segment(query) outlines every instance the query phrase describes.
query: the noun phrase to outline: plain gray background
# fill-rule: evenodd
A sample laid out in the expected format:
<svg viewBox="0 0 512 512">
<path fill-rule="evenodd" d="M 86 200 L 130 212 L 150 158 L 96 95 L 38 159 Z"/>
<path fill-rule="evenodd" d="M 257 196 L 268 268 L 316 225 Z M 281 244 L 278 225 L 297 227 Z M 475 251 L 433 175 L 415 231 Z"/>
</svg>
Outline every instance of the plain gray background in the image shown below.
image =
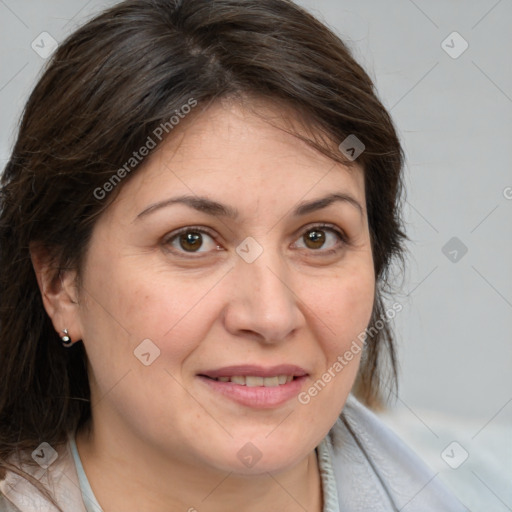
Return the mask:
<svg viewBox="0 0 512 512">
<path fill-rule="evenodd" d="M 508 0 L 449 1 L 303 0 L 298 2 L 330 26 L 348 43 L 355 56 L 373 78 L 384 105 L 390 110 L 403 142 L 407 155 L 405 217 L 410 238 L 408 268 L 398 294 L 390 300 L 401 302 L 405 309 L 395 318 L 401 369 L 400 390 L 387 421 L 428 460 L 471 510 L 512 510 L 512 435 L 511 431 L 512 409 L 512 158 L 511 153 L 512 121 L 512 3 Z M 30 47 L 49 34 L 58 42 L 102 8 L 118 3 L 97 0 L 0 0 L 0 109 L 0 167 L 7 161 L 20 112 L 46 60 Z M 468 453 L 468 460 L 454 470 L 440 454 L 452 440 Z M 456 445 L 454 458 L 466 456 Z"/>
</svg>

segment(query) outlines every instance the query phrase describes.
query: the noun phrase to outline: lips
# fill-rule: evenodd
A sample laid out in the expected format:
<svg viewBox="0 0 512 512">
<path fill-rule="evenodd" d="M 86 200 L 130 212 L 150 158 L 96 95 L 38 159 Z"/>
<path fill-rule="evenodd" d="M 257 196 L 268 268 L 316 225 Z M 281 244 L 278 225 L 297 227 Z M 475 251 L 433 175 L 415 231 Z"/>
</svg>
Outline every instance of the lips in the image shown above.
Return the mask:
<svg viewBox="0 0 512 512">
<path fill-rule="evenodd" d="M 255 408 L 269 408 L 281 406 L 299 393 L 308 374 L 303 368 L 293 365 L 279 365 L 271 367 L 266 367 L 250 365 L 237 365 L 201 372 L 196 375 L 209 389 L 243 405 Z"/>
<path fill-rule="evenodd" d="M 241 385 L 248 385 L 250 386 L 265 385 L 265 379 L 269 387 L 274 385 L 283 384 L 295 378 L 307 375 L 307 372 L 299 366 L 283 364 L 270 367 L 266 367 L 251 365 L 236 365 L 213 370 L 207 370 L 198 375 L 225 382 L 231 381 Z M 278 382 L 274 383 L 277 377 Z M 287 379 L 283 382 L 283 378 Z"/>
<path fill-rule="evenodd" d="M 222 382 L 232 382 L 236 384 L 251 387 L 263 386 L 266 387 L 274 387 L 285 384 L 292 381 L 294 378 L 294 376 L 288 375 L 282 375 L 270 377 L 250 376 L 239 376 L 225 377 L 220 377 L 213 379 Z"/>
</svg>

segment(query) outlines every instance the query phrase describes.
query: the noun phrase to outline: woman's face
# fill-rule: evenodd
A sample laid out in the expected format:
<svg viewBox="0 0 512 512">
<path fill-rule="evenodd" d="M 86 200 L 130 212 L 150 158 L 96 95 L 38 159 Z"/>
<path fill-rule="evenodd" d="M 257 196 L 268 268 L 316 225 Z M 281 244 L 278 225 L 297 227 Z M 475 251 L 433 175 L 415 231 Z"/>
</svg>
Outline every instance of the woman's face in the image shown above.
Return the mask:
<svg viewBox="0 0 512 512">
<path fill-rule="evenodd" d="M 371 320 L 375 282 L 365 202 L 363 171 L 358 165 L 351 170 L 319 154 L 297 138 L 273 126 L 238 103 L 223 100 L 194 118 L 182 120 L 178 130 L 144 162 L 144 167 L 131 177 L 95 226 L 85 262 L 73 337 L 83 339 L 89 360 L 93 410 L 93 428 L 101 428 L 125 443 L 138 442 L 171 461 L 242 473 L 259 473 L 289 468 L 305 458 L 334 425 L 353 384 L 358 369 L 360 353 L 350 347 Z M 275 123 L 283 117 L 273 104 L 259 104 L 258 109 Z M 349 350 L 354 355 L 350 361 L 344 355 Z"/>
</svg>

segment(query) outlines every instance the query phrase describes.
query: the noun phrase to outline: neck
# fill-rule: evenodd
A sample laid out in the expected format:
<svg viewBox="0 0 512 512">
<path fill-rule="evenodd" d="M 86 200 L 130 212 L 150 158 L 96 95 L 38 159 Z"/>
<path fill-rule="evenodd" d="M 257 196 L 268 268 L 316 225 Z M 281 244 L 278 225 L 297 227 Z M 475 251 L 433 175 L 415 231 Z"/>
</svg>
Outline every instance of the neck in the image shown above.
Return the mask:
<svg viewBox="0 0 512 512">
<path fill-rule="evenodd" d="M 320 475 L 315 450 L 293 467 L 278 473 L 267 472 L 256 475 L 243 475 L 232 472 L 223 472 L 210 467 L 199 466 L 190 461 L 165 457 L 157 450 L 147 446 L 136 435 L 128 439 L 116 430 L 98 426 L 77 432 L 76 441 L 83 466 L 97 500 L 105 511 L 118 510 L 125 512 L 160 512 L 170 510 L 180 510 L 190 512 L 224 512 L 234 510 L 248 512 L 266 512 L 271 509 L 286 512 L 321 512 L 323 507 Z"/>
</svg>

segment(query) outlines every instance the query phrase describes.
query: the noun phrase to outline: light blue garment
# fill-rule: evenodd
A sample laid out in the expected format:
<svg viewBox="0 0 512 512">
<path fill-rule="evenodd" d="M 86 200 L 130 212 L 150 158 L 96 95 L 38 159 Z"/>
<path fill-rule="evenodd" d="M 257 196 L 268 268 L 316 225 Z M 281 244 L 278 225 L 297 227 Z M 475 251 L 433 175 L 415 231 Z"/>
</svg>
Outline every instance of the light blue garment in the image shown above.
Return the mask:
<svg viewBox="0 0 512 512">
<path fill-rule="evenodd" d="M 78 451 L 74 435 L 69 437 L 69 442 L 79 481 L 81 492 L 85 507 L 87 512 L 104 512 L 99 505 L 90 485 L 84 470 Z"/>
<path fill-rule="evenodd" d="M 324 503 L 323 512 L 339 512 L 339 507 L 338 498 L 329 447 L 329 438 L 325 438 L 317 448 L 317 455 L 322 484 L 322 488 Z M 78 476 L 81 491 L 85 507 L 87 512 L 104 512 L 99 505 L 90 485 L 84 470 L 76 445 L 75 439 L 72 435 L 70 438 L 70 446 Z"/>
<path fill-rule="evenodd" d="M 340 510 L 337 490 L 331 455 L 332 449 L 329 436 L 326 436 L 316 449 L 320 474 L 322 483 L 323 501 L 323 512 L 339 512 Z"/>
</svg>

